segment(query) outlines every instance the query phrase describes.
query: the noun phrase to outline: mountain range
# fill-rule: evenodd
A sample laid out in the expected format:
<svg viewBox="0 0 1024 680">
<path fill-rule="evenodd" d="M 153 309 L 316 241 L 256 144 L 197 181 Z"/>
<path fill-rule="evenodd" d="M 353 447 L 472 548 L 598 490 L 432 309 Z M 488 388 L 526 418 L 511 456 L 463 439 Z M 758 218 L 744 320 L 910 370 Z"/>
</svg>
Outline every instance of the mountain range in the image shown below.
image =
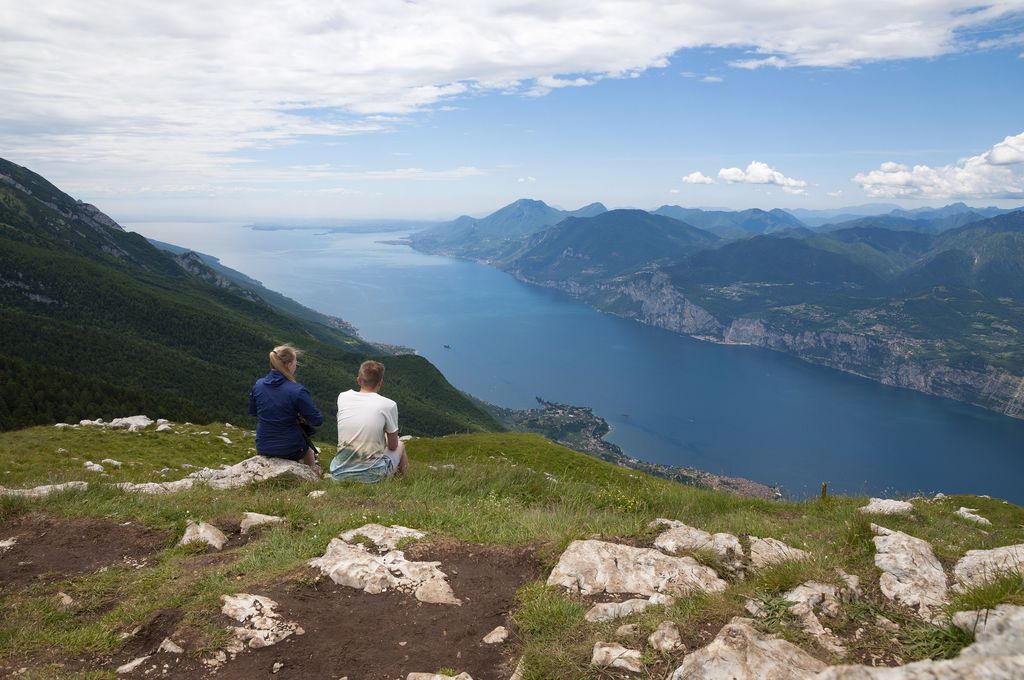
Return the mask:
<svg viewBox="0 0 1024 680">
<path fill-rule="evenodd" d="M 953 204 L 942 209 L 900 210 L 812 228 L 784 210 L 718 211 L 663 206 L 654 211 L 613 210 L 587 216 L 548 208 L 536 201 L 519 201 L 473 223 L 488 229 L 461 230 L 452 222 L 409 239 L 420 250 L 483 260 L 530 283 L 562 289 L 602 310 L 707 340 L 761 346 L 894 385 L 974 403 L 1016 417 L 1024 414 L 1024 212 Z M 510 225 L 510 217 L 519 214 L 523 221 Z"/>
<path fill-rule="evenodd" d="M 140 235 L 128 232 L 94 206 L 76 200 L 30 170 L 0 159 L 0 330 L 4 339 L 5 361 L 1 363 L 0 429 L 145 412 L 176 420 L 248 422 L 246 395 L 255 380 L 267 371 L 267 353 L 275 345 L 290 341 L 305 350 L 299 377 L 327 415 L 322 433 L 328 441 L 336 429 L 329 410 L 338 392 L 351 386 L 360 361 L 384 355 L 386 351 L 361 339 L 347 322 L 317 313 L 264 287 L 254 280 L 186 249 L 160 250 Z M 412 435 L 502 429 L 490 416 L 452 387 L 434 366 L 420 356 L 388 354 L 388 395 L 401 403 L 403 431 Z"/>
</svg>

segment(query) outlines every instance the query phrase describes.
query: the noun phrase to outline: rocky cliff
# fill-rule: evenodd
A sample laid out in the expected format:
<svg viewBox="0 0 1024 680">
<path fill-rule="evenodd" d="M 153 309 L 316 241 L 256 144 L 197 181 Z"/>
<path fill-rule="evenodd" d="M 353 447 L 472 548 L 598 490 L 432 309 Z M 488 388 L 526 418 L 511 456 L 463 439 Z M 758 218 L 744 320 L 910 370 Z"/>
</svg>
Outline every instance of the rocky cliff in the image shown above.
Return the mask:
<svg viewBox="0 0 1024 680">
<path fill-rule="evenodd" d="M 928 341 L 912 337 L 887 326 L 876 324 L 867 332 L 779 328 L 770 320 L 756 316 L 729 319 L 719 318 L 693 301 L 673 284 L 664 272 L 653 270 L 604 282 L 583 285 L 574 281 L 553 281 L 533 280 L 515 268 L 511 272 L 521 281 L 565 291 L 603 311 L 706 341 L 755 346 L 790 354 L 812 363 L 833 368 L 895 386 L 969 403 L 1017 418 L 1024 418 L 1024 377 L 990 365 L 953 366 L 937 358 L 943 348 L 941 341 Z"/>
</svg>

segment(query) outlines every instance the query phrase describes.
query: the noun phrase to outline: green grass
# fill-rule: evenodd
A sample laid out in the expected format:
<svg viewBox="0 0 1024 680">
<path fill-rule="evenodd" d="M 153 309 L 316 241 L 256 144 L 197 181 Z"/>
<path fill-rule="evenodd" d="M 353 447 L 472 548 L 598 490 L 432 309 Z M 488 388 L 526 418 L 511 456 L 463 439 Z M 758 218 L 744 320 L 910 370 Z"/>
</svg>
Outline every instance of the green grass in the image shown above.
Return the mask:
<svg viewBox="0 0 1024 680">
<path fill-rule="evenodd" d="M 619 624 L 637 623 L 639 645 L 663 620 L 674 620 L 692 645 L 705 643 L 733 616 L 743 615 L 746 598 L 762 599 L 773 613 L 758 625 L 797 643 L 830 662 L 836 662 L 807 641 L 781 605 L 784 592 L 810 579 L 838 583 L 837 567 L 862 578 L 864 597 L 845 607 L 842 620 L 825 623 L 842 632 L 872 626 L 879 613 L 905 626 L 903 636 L 867 634 L 850 652 L 892 654 L 904 660 L 953 654 L 968 639 L 946 628 L 916 624 L 908 614 L 884 600 L 878 591 L 870 521 L 929 540 L 948 569 L 965 551 L 1024 542 L 1024 509 L 992 499 L 955 496 L 940 502 L 916 501 L 912 517 L 869 518 L 856 511 L 864 498 L 839 497 L 795 503 L 755 500 L 690 487 L 629 470 L 559 447 L 536 435 L 503 433 L 463 435 L 409 441 L 412 474 L 384 484 L 270 482 L 230 491 L 201 488 L 165 496 L 132 495 L 110 487 L 109 482 L 179 479 L 196 467 L 234 463 L 251 455 L 252 439 L 243 429 L 219 424 L 175 425 L 172 433 L 40 428 L 0 433 L 0 483 L 11 488 L 81 479 L 92 482 L 88 490 L 61 493 L 44 500 L 0 498 L 0 524 L 31 511 L 134 522 L 167 532 L 167 545 L 141 568 L 119 566 L 69 581 L 38 583 L 0 596 L 0 664 L 20 659 L 71 658 L 114 653 L 123 643 L 119 637 L 162 609 L 176 608 L 207 650 L 223 645 L 226 635 L 218 623 L 219 595 L 308 578 L 305 562 L 321 554 L 332 537 L 368 522 L 393 523 L 472 543 L 533 545 L 542 561 L 551 566 L 571 540 L 590 537 L 627 538 L 649 545 L 656 532 L 647 527 L 656 516 L 677 519 L 706 530 L 777 538 L 812 553 L 811 559 L 781 564 L 732 582 L 724 595 L 690 597 L 611 623 L 588 623 L 583 616 L 591 602 L 533 582 L 520 589 L 512 645 L 525 656 L 526 678 L 603 677 L 588 665 L 594 642 L 613 640 Z M 226 528 L 246 511 L 282 516 L 288 521 L 263 530 L 256 539 L 216 560 L 197 562 L 199 548 L 174 546 L 189 519 L 213 521 Z M 1024 600 L 1022 579 L 1007 578 L 954 597 L 950 611 Z M 952 514 L 961 504 L 976 508 L 994 523 L 986 533 Z M 123 461 L 103 476 L 85 471 L 82 463 L 107 458 Z M 648 672 L 665 677 L 674 659 L 647 655 Z M 58 605 L 57 592 L 67 592 L 76 603 L 66 610 Z M 327 492 L 315 501 L 306 496 L 313 488 Z M 228 445 L 215 438 L 223 432 L 234 442 Z M 696 556 L 713 565 L 711 555 Z"/>
</svg>

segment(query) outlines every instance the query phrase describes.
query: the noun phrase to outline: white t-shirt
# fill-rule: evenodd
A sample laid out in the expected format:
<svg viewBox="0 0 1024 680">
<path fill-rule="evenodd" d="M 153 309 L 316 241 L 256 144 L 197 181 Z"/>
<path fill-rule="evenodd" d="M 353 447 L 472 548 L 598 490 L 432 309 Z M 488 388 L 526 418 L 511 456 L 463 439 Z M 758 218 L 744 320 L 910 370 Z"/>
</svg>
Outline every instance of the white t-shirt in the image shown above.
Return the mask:
<svg viewBox="0 0 1024 680">
<path fill-rule="evenodd" d="M 396 402 L 373 392 L 362 392 L 350 390 L 339 394 L 337 418 L 339 451 L 351 451 L 354 455 L 349 462 L 377 460 L 381 457 L 387 448 L 385 433 L 398 433 L 398 411 Z"/>
</svg>

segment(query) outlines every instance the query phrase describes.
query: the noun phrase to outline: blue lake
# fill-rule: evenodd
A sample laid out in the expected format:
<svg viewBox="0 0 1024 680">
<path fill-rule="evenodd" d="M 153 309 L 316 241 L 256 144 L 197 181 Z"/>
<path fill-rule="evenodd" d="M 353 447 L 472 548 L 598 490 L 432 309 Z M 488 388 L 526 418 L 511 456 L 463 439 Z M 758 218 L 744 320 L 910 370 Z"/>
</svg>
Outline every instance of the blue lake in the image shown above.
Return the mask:
<svg viewBox="0 0 1024 680">
<path fill-rule="evenodd" d="M 633 457 L 780 484 L 794 498 L 816 493 L 823 480 L 834 490 L 868 494 L 932 492 L 989 494 L 1024 504 L 1024 422 L 956 402 L 881 385 L 764 350 L 708 344 L 601 313 L 558 292 L 522 284 L 509 275 L 480 264 L 427 255 L 380 241 L 399 238 L 401 233 L 356 234 L 303 231 L 254 232 L 236 225 L 154 224 L 131 225 L 142 234 L 206 252 L 304 304 L 354 323 L 366 339 L 410 346 L 435 363 L 455 386 L 498 405 L 520 408 L 535 407 L 534 397 L 591 407 L 614 428 L 608 438 Z"/>
</svg>

